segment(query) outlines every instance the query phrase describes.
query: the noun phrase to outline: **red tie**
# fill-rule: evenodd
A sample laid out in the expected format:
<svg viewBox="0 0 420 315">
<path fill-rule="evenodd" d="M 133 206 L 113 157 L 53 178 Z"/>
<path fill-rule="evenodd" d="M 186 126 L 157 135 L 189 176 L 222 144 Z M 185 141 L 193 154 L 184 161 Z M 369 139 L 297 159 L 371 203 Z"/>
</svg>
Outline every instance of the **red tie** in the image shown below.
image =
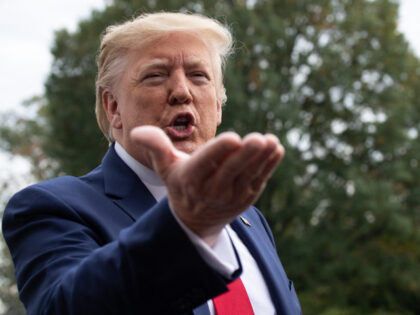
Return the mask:
<svg viewBox="0 0 420 315">
<path fill-rule="evenodd" d="M 222 294 L 218 296 L 213 299 L 213 303 L 215 308 L 216 315 L 254 315 L 254 313 L 248 296 L 245 288 L 240 278 L 239 278 L 229 284 L 228 287 L 229 291 Z"/>
</svg>

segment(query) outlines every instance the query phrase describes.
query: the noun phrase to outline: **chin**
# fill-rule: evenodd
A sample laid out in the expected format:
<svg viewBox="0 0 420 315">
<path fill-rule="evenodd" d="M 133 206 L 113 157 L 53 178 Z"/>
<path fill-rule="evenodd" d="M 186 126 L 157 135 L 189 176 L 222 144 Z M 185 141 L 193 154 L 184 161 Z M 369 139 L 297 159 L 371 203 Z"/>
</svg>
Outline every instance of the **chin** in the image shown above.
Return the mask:
<svg viewBox="0 0 420 315">
<path fill-rule="evenodd" d="M 174 141 L 173 143 L 176 149 L 185 153 L 190 154 L 194 153 L 201 145 L 194 142 L 188 141 Z"/>
</svg>

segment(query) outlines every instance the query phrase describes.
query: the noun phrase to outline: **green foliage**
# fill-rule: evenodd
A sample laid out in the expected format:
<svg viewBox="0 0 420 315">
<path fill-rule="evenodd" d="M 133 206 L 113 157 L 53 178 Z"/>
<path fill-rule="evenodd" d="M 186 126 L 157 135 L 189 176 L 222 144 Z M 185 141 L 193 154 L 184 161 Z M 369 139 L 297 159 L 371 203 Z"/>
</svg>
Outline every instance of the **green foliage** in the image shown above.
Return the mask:
<svg viewBox="0 0 420 315">
<path fill-rule="evenodd" d="M 268 219 L 273 230 L 280 255 L 290 278 L 294 280 L 305 314 L 420 314 L 420 193 L 419 140 L 420 61 L 411 52 L 404 38 L 396 29 L 398 5 L 392 0 L 327 0 L 191 1 L 115 0 L 111 5 L 81 22 L 76 33 L 58 31 L 53 49 L 54 61 L 43 98 L 38 103 L 40 120 L 19 120 L 18 128 L 0 128 L 1 143 L 4 148 L 32 156 L 38 151 L 38 156 L 48 167 L 38 170 L 39 179 L 62 173 L 83 174 L 99 162 L 107 146 L 96 125 L 94 117 L 94 92 L 95 60 L 100 34 L 106 26 L 140 13 L 160 10 L 197 12 L 213 16 L 230 25 L 236 39 L 236 52 L 226 67 L 225 83 L 229 101 L 224 108 L 222 130 L 234 130 L 242 135 L 254 131 L 275 133 L 285 145 L 287 154 L 258 203 Z M 22 150 L 29 147 L 37 150 Z"/>
<path fill-rule="evenodd" d="M 17 288 L 14 282 L 14 270 L 9 251 L 8 251 L 4 245 L 3 247 L 4 241 L 3 237 L 0 237 L 1 242 L 0 245 L 0 250 L 2 258 L 0 262 L 0 294 L 1 300 L 4 305 L 7 309 L 1 314 L 8 315 L 22 315 L 26 314 L 23 305 L 17 298 Z"/>
</svg>

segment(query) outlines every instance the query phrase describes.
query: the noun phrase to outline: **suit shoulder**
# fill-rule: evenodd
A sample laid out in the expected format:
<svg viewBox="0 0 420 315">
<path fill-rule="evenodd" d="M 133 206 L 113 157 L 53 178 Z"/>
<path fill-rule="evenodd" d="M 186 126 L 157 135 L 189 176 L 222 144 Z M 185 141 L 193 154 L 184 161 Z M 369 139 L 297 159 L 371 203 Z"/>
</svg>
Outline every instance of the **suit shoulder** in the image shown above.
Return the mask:
<svg viewBox="0 0 420 315">
<path fill-rule="evenodd" d="M 64 176 L 55 178 L 31 185 L 21 190 L 14 194 L 6 205 L 5 216 L 6 218 L 11 208 L 15 212 L 21 209 L 30 209 L 37 205 L 43 206 L 56 204 L 66 193 L 66 191 L 73 190 L 77 186 L 82 184 L 78 178 L 70 176 Z"/>
<path fill-rule="evenodd" d="M 53 194 L 61 190 L 65 189 L 64 187 L 72 186 L 78 184 L 78 178 L 71 176 L 64 176 L 60 177 L 54 178 L 48 180 L 30 185 L 15 193 L 10 200 L 9 203 L 21 198 L 27 198 L 31 199 L 37 195 L 46 195 Z"/>
<path fill-rule="evenodd" d="M 58 211 L 58 209 L 71 209 L 70 203 L 101 192 L 102 182 L 100 174 L 95 170 L 86 175 L 81 177 L 67 176 L 57 177 L 38 183 L 29 186 L 15 193 L 8 202 L 4 214 L 4 220 L 7 221 L 9 216 L 13 214 L 13 217 L 19 216 L 20 213 L 27 215 L 37 213 L 43 213 L 51 211 Z"/>
<path fill-rule="evenodd" d="M 103 181 L 100 170 L 100 166 L 95 169 L 87 174 L 80 177 L 70 176 L 62 176 L 54 178 L 41 182 L 31 185 L 19 191 L 13 196 L 11 200 L 12 200 L 23 195 L 27 197 L 36 194 L 50 194 L 55 195 L 68 194 L 80 188 L 84 189 L 88 186 L 94 186 L 92 187 L 102 186 Z"/>
</svg>

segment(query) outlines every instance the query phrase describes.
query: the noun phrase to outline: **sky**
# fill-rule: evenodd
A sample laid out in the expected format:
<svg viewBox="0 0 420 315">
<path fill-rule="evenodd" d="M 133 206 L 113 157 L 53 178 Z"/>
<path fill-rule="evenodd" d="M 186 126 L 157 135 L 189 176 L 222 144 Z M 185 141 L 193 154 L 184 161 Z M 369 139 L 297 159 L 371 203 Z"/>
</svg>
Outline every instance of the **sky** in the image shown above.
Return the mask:
<svg viewBox="0 0 420 315">
<path fill-rule="evenodd" d="M 59 0 L 0 0 L 0 90 L 1 94 L 0 101 L 0 115 L 6 111 L 15 110 L 23 114 L 27 109 L 21 106 L 22 102 L 32 97 L 43 93 L 43 84 L 49 72 L 52 59 L 50 48 L 53 42 L 55 30 L 65 28 L 71 31 L 75 31 L 79 20 L 88 18 L 93 9 L 102 9 L 105 5 L 105 0 L 73 0 L 69 1 Z M 0 183 L 9 182 L 8 188 L 0 190 L 0 202 L 9 196 L 13 192 L 33 182 L 33 178 L 29 175 L 30 165 L 25 159 L 0 151 Z"/>
<path fill-rule="evenodd" d="M 1 93 L 0 102 L 0 114 L 5 111 L 14 110 L 24 113 L 25 109 L 20 105 L 24 100 L 43 93 L 43 85 L 49 71 L 53 59 L 49 51 L 54 38 L 54 30 L 65 28 L 71 31 L 76 29 L 78 20 L 88 18 L 92 9 L 102 9 L 105 5 L 106 0 L 73 0 L 69 1 L 47 0 L 0 0 L 0 89 Z M 419 17 L 420 7 L 420 0 L 402 0 L 400 9 L 399 30 L 404 33 L 416 54 L 420 57 L 420 21 Z M 32 179 L 23 179 L 28 172 L 29 166 L 24 160 L 4 153 L 0 153 L 0 179 L 8 178 L 21 179 L 16 185 L 22 185 Z"/>
<path fill-rule="evenodd" d="M 104 7 L 104 0 L 73 0 L 69 1 L 47 0 L 0 0 L 0 40 L 2 47 L 0 51 L 0 86 L 2 93 L 0 100 L 0 111 L 17 107 L 24 100 L 43 92 L 43 84 L 49 71 L 52 60 L 50 48 L 54 38 L 54 30 L 64 28 L 75 30 L 79 19 L 88 18 L 92 9 L 99 9 Z"/>
</svg>

